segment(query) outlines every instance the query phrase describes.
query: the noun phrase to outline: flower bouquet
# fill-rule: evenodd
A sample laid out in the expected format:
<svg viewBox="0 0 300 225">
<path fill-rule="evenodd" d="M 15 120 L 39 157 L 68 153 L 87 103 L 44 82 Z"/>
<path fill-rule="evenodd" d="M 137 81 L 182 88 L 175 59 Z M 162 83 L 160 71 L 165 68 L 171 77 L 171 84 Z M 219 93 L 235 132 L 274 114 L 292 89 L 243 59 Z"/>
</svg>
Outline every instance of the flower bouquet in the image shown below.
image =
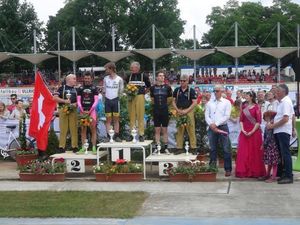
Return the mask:
<svg viewBox="0 0 300 225">
<path fill-rule="evenodd" d="M 176 126 L 177 128 L 181 127 L 185 127 L 191 123 L 189 122 L 191 122 L 189 117 L 186 115 L 181 115 L 183 116 L 178 116 L 176 119 Z"/>
<path fill-rule="evenodd" d="M 177 119 L 177 112 L 174 108 L 170 108 L 169 111 L 169 115 L 170 119 Z"/>
<path fill-rule="evenodd" d="M 82 126 L 90 126 L 93 120 L 91 116 L 88 114 L 83 114 L 79 116 L 79 125 Z"/>
<path fill-rule="evenodd" d="M 70 112 L 74 111 L 75 107 L 73 105 L 69 104 L 65 104 L 61 106 L 58 108 L 62 109 L 62 112 L 66 114 L 70 114 Z"/>
<path fill-rule="evenodd" d="M 125 87 L 125 92 L 128 98 L 128 101 L 132 101 L 134 98 L 138 93 L 138 87 L 136 85 L 132 84 L 127 84 L 126 89 Z"/>
</svg>

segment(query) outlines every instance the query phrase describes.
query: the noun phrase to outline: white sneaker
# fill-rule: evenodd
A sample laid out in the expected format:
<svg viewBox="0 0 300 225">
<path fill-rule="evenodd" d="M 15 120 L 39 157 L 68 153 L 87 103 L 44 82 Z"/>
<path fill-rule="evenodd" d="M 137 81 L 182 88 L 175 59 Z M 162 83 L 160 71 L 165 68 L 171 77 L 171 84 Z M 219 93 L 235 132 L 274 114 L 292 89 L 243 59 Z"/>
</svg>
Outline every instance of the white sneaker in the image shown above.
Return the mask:
<svg viewBox="0 0 300 225">
<path fill-rule="evenodd" d="M 170 155 L 171 154 L 169 150 L 167 149 L 164 150 L 167 155 Z"/>
<path fill-rule="evenodd" d="M 158 149 L 155 149 L 152 153 L 152 155 L 157 155 L 158 153 Z"/>
</svg>

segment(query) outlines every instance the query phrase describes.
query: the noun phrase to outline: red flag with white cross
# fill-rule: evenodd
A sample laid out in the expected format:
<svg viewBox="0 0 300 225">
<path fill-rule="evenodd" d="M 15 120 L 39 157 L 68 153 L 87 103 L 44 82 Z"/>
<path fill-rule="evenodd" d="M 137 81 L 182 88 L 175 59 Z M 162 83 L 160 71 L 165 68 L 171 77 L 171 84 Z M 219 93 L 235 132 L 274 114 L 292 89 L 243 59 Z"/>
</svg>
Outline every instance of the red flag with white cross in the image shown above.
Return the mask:
<svg viewBox="0 0 300 225">
<path fill-rule="evenodd" d="M 32 107 L 30 115 L 29 135 L 36 139 L 37 144 L 37 148 L 42 151 L 46 150 L 48 142 L 48 132 L 49 128 L 53 115 L 56 105 L 56 103 L 51 93 L 43 81 L 41 73 L 37 70 L 35 77 L 35 83 Z"/>
</svg>

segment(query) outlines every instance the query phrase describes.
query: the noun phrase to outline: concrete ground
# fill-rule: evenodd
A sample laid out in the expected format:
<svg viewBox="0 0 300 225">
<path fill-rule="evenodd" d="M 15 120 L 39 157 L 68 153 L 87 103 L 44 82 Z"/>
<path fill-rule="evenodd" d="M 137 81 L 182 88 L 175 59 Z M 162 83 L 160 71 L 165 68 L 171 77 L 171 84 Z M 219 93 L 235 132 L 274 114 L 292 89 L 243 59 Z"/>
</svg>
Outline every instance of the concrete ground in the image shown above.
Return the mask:
<svg viewBox="0 0 300 225">
<path fill-rule="evenodd" d="M 87 224 L 130 225 L 150 225 L 154 224 L 175 225 L 179 224 L 188 225 L 216 224 L 221 225 L 237 224 L 250 225 L 259 225 L 266 224 L 277 225 L 281 224 L 292 225 L 300 225 L 300 172 L 295 172 L 295 180 L 294 184 L 282 185 L 275 183 L 270 183 L 260 182 L 254 179 L 249 179 L 225 178 L 224 174 L 221 170 L 218 175 L 218 181 L 209 183 L 174 183 L 152 178 L 148 181 L 136 183 L 98 183 L 84 178 L 78 179 L 69 178 L 66 182 L 19 182 L 15 162 L 10 162 L 0 161 L 0 191 L 50 190 L 57 191 L 77 190 L 92 191 L 145 191 L 149 193 L 149 197 L 145 202 L 139 213 L 138 217 L 131 219 L 117 219 L 53 218 L 42 219 L 36 218 L 0 218 L 0 225 L 24 224 L 39 225 Z"/>
</svg>

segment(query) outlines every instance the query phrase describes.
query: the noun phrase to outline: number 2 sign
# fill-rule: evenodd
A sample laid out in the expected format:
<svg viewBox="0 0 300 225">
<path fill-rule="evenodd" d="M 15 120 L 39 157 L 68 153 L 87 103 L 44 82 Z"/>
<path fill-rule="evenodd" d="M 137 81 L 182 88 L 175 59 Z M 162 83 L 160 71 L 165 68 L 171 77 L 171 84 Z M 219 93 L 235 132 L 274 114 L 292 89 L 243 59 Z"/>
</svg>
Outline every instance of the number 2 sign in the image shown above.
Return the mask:
<svg viewBox="0 0 300 225">
<path fill-rule="evenodd" d="M 66 160 L 67 172 L 70 173 L 85 173 L 85 160 L 83 159 L 68 159 Z"/>
</svg>

